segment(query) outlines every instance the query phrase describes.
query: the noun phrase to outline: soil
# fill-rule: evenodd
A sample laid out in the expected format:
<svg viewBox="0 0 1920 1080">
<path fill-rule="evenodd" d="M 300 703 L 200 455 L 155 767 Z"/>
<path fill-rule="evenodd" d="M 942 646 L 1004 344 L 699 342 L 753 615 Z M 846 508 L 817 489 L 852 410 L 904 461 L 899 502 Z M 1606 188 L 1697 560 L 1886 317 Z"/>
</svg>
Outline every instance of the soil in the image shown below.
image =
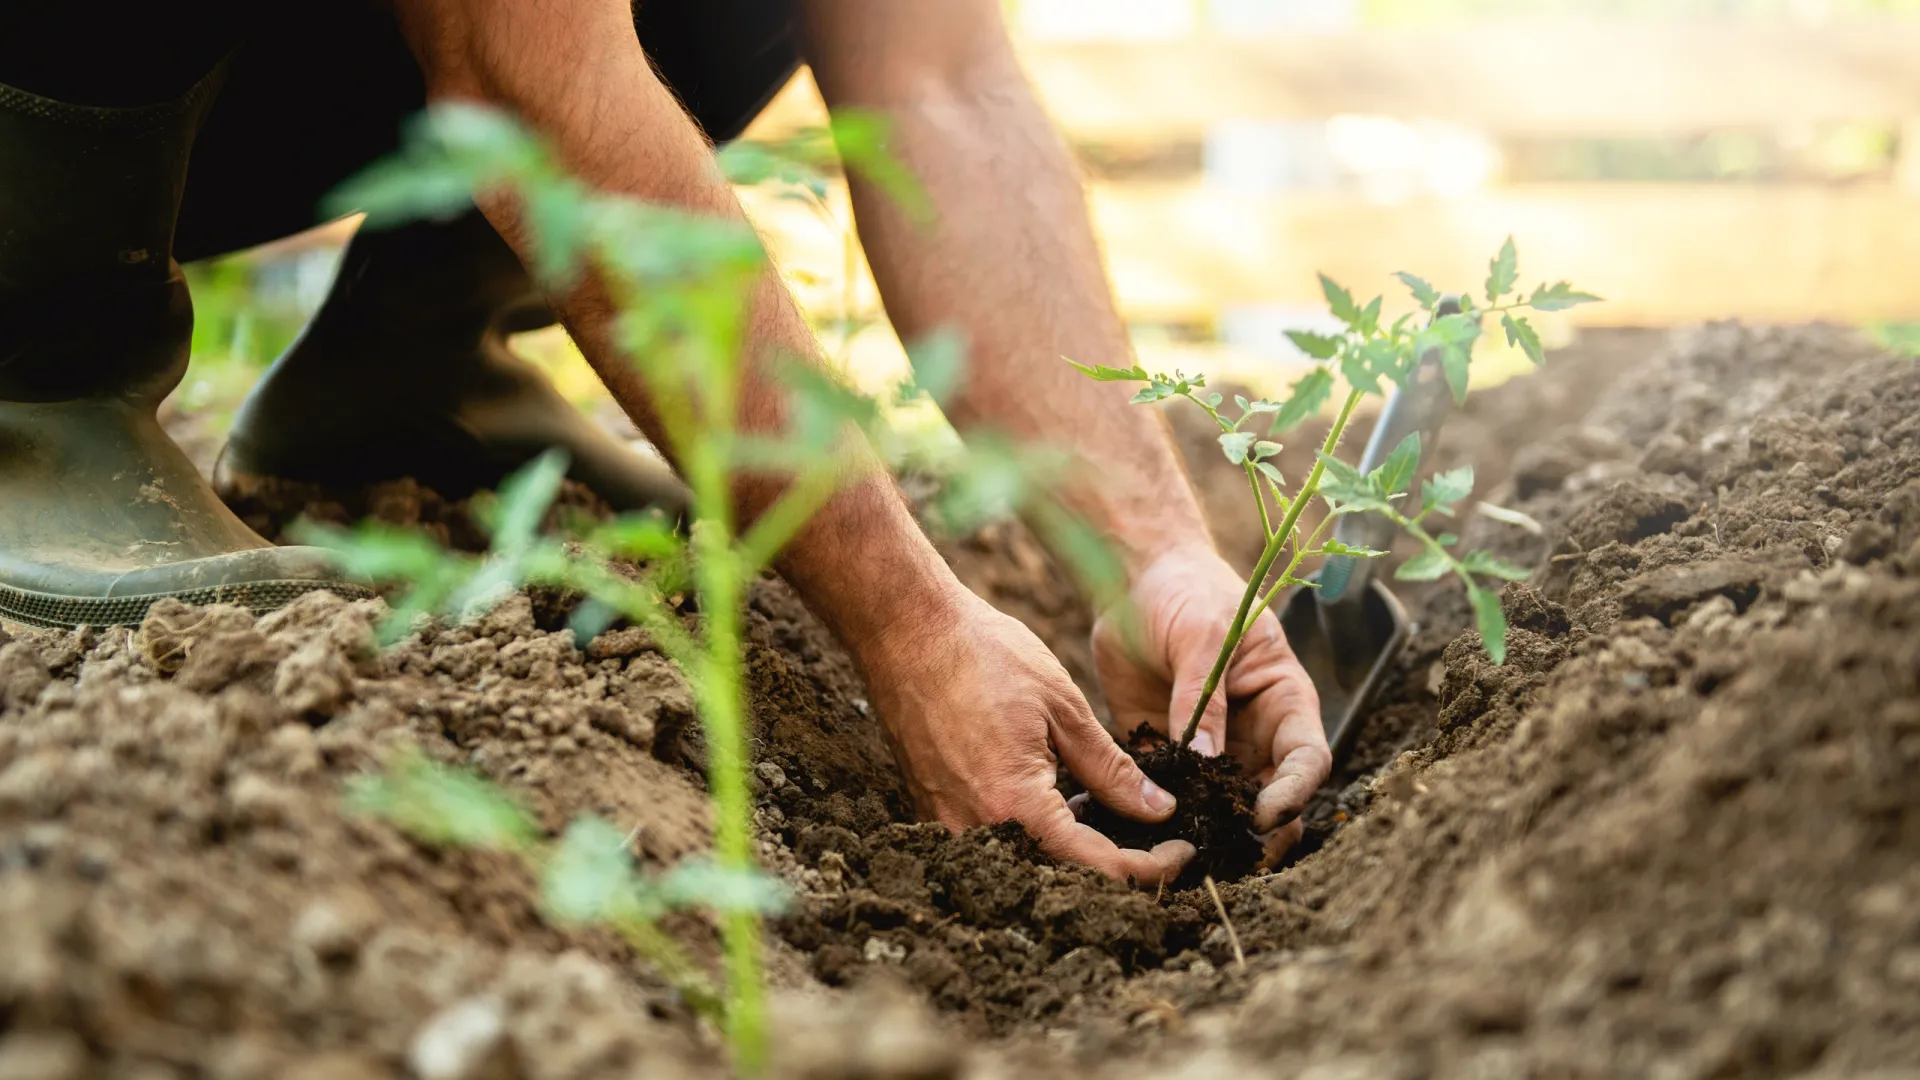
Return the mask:
<svg viewBox="0 0 1920 1080">
<path fill-rule="evenodd" d="M 1457 585 L 1405 592 L 1420 626 L 1349 760 L 1311 808 L 1309 838 L 1289 868 L 1220 882 L 1224 917 L 1204 889 L 1147 893 L 1042 860 L 1017 829 L 949 833 L 916 823 L 856 672 L 788 590 L 770 579 L 753 590 L 750 625 L 761 853 L 799 896 L 772 938 L 777 1072 L 796 1077 L 1016 1076 L 1069 1068 L 1087 1077 L 1908 1076 L 1920 1052 L 1920 538 L 1920 371 L 1837 329 L 1711 326 L 1664 339 L 1604 334 L 1535 375 L 1478 396 L 1446 429 L 1438 464 L 1476 463 L 1483 495 L 1542 521 L 1542 537 L 1466 514 L 1460 532 L 1535 572 L 1502 596 L 1513 627 L 1505 666 L 1486 662 Z M 474 627 L 429 631 L 384 654 L 370 645 L 379 606 L 317 595 L 259 620 L 237 609 L 162 607 L 137 632 L 17 633 L 0 647 L 0 1078 L 565 1078 L 724 1075 L 716 1038 L 612 937 L 547 926 L 525 872 L 500 857 L 425 847 L 340 807 L 343 781 L 410 747 L 507 784 L 550 830 L 588 812 L 631 830 L 642 863 L 660 867 L 705 847 L 702 747 L 684 683 L 638 632 L 615 629 L 581 648 L 530 598 L 517 598 Z M 1088 618 L 1023 531 L 1008 524 L 949 553 L 957 567 L 1079 663 Z M 454 523 L 462 511 L 401 487 L 379 496 L 388 517 Z M 690 915 L 669 929 L 710 962 L 712 930 Z M 1217 523 L 1228 552 L 1246 538 L 1224 514 Z"/>
<path fill-rule="evenodd" d="M 1142 823 L 1120 815 L 1094 800 L 1087 805 L 1081 819 L 1125 848 L 1148 850 L 1169 839 L 1187 840 L 1197 851 L 1173 886 L 1192 888 L 1211 878 L 1234 882 L 1255 870 L 1265 853 L 1253 830 L 1254 802 L 1260 786 L 1231 755 L 1206 757 L 1169 741 L 1149 725 L 1142 725 L 1128 736 L 1127 749 L 1143 772 L 1179 800 L 1175 813 L 1163 823 Z"/>
</svg>

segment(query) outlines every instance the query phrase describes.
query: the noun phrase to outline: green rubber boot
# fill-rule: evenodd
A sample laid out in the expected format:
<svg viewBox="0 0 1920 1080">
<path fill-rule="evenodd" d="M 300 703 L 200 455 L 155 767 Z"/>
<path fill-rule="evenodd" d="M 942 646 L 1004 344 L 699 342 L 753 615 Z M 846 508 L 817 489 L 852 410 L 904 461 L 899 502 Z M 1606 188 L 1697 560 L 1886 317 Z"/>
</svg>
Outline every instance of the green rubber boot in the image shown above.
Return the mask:
<svg viewBox="0 0 1920 1080">
<path fill-rule="evenodd" d="M 180 100 L 125 110 L 75 106 L 0 86 L 0 619 L 44 627 L 136 625 L 158 598 L 234 603 L 264 612 L 316 588 L 364 597 L 365 590 L 338 580 L 314 549 L 274 547 L 239 522 L 155 420 L 158 404 L 180 379 L 187 365 L 192 316 L 186 284 L 171 254 L 173 230 L 198 121 L 219 86 L 218 69 Z"/>
<path fill-rule="evenodd" d="M 361 231 L 349 243 L 328 298 L 298 339 L 262 378 L 238 412 L 216 471 L 216 486 L 230 498 L 243 496 L 263 477 L 302 481 L 346 491 L 408 476 L 449 498 L 496 486 L 502 478 L 552 446 L 568 451 L 570 474 L 619 511 L 656 507 L 677 514 L 685 507 L 685 491 L 661 459 L 631 448 L 567 401 L 538 369 L 509 352 L 506 335 L 551 324 L 552 318 L 514 253 L 477 211 L 453 222 Z"/>
</svg>

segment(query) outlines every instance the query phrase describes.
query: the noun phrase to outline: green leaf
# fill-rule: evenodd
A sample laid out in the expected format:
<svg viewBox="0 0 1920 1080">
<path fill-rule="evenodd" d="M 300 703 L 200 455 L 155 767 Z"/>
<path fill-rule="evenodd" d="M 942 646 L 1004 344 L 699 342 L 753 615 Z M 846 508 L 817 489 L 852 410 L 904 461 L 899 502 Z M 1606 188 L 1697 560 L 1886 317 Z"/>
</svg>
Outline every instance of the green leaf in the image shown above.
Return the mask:
<svg viewBox="0 0 1920 1080">
<path fill-rule="evenodd" d="M 1362 309 L 1356 329 L 1363 335 L 1373 335 L 1379 328 L 1379 318 L 1382 308 L 1384 297 L 1377 296 Z"/>
<path fill-rule="evenodd" d="M 836 374 L 802 360 L 794 359 L 778 366 L 777 377 L 791 392 L 790 420 L 793 452 L 789 467 L 796 469 L 808 463 L 806 458 L 826 453 L 850 425 L 864 432 L 872 432 L 880 421 L 879 403 L 843 382 Z"/>
<path fill-rule="evenodd" d="M 1033 500 L 1036 504 L 1027 515 L 1045 545 L 1067 566 L 1097 609 L 1111 610 L 1111 605 L 1124 600 L 1127 582 L 1124 564 L 1109 538 L 1101 531 L 1051 497 Z"/>
<path fill-rule="evenodd" d="M 1284 491 L 1285 483 L 1284 477 L 1278 468 L 1270 462 L 1262 460 L 1255 463 L 1255 468 L 1268 479 L 1273 486 L 1277 495 Z"/>
<path fill-rule="evenodd" d="M 1238 465 L 1246 463 L 1249 452 L 1258 438 L 1257 432 L 1248 432 L 1231 431 L 1220 434 L 1219 441 L 1224 454 L 1231 463 Z"/>
<path fill-rule="evenodd" d="M 624 514 L 595 528 L 584 539 L 588 547 L 611 556 L 650 560 L 664 558 L 680 552 L 684 546 L 684 540 L 676 530 L 672 521 L 658 510 Z"/>
<path fill-rule="evenodd" d="M 1494 520 L 1518 527 L 1536 536 L 1542 536 L 1545 532 L 1544 526 L 1537 520 L 1522 512 L 1487 502 L 1476 504 L 1475 511 Z"/>
<path fill-rule="evenodd" d="M 1530 571 L 1511 564 L 1488 552 L 1482 551 L 1471 551 L 1462 558 L 1462 565 L 1469 573 L 1488 576 L 1510 581 L 1526 580 L 1530 576 Z"/>
<path fill-rule="evenodd" d="M 345 800 L 350 810 L 384 819 L 420 841 L 479 850 L 516 850 L 531 844 L 539 833 L 530 814 L 489 782 L 470 774 L 433 763 L 419 754 L 408 754 L 395 762 L 384 775 L 358 777 L 349 783 Z"/>
<path fill-rule="evenodd" d="M 925 394 L 938 404 L 945 405 L 960 381 L 967 359 L 967 342 L 964 333 L 951 327 L 943 326 L 908 346 L 906 350 L 912 373 L 913 389 Z"/>
<path fill-rule="evenodd" d="M 892 123 L 889 115 L 873 110 L 841 107 L 833 110 L 828 127 L 835 150 L 849 171 L 875 185 L 917 224 L 925 225 L 932 222 L 934 213 L 931 201 L 917 179 L 891 149 Z"/>
<path fill-rule="evenodd" d="M 1419 432 L 1411 432 L 1396 445 L 1385 461 L 1367 477 L 1376 492 L 1384 496 L 1400 493 L 1411 483 L 1420 466 L 1421 444 Z"/>
<path fill-rule="evenodd" d="M 556 447 L 549 449 L 502 481 L 496 499 L 487 504 L 479 516 L 491 534 L 491 548 L 497 552 L 522 549 L 531 542 L 558 492 L 566 473 L 568 458 L 566 452 Z"/>
<path fill-rule="evenodd" d="M 1354 466 L 1323 452 L 1317 456 L 1323 467 L 1323 474 L 1318 487 L 1319 491 L 1326 496 L 1344 502 L 1349 502 L 1373 497 L 1373 493 L 1367 480 Z"/>
<path fill-rule="evenodd" d="M 632 903 L 636 880 L 632 861 L 626 849 L 626 836 L 619 829 L 598 818 L 584 817 L 571 822 L 542 870 L 542 897 L 545 910 L 563 925 L 576 925 L 606 920 L 616 915 Z"/>
<path fill-rule="evenodd" d="M 1429 581 L 1434 580 L 1450 572 L 1453 566 L 1452 561 L 1445 552 L 1435 548 L 1427 547 L 1398 567 L 1394 575 L 1396 579 L 1410 581 Z"/>
<path fill-rule="evenodd" d="M 1068 364 L 1086 376 L 1100 382 L 1129 381 L 1150 381 L 1154 378 L 1139 363 L 1125 369 L 1116 368 L 1099 365 L 1088 366 L 1066 359 Z"/>
<path fill-rule="evenodd" d="M 672 868 L 649 884 L 649 890 L 669 908 L 699 907 L 718 912 L 747 912 L 775 916 L 786 910 L 791 902 L 790 892 L 780 880 L 755 868 L 726 867 L 705 859 L 690 859 Z"/>
<path fill-rule="evenodd" d="M 1422 511 L 1436 509 L 1451 514 L 1452 505 L 1471 494 L 1474 482 L 1474 466 L 1468 465 L 1437 474 L 1422 483 Z"/>
<path fill-rule="evenodd" d="M 1344 350 L 1337 361 L 1342 376 L 1352 389 L 1376 395 L 1382 392 L 1378 375 L 1369 361 L 1364 348 L 1356 350 L 1352 349 Z"/>
<path fill-rule="evenodd" d="M 1483 639 L 1483 645 L 1490 659 L 1497 665 L 1503 664 L 1506 652 L 1507 623 L 1501 605 L 1498 593 L 1473 584 L 1469 589 L 1469 597 L 1476 614 L 1476 623 Z"/>
<path fill-rule="evenodd" d="M 1436 543 L 1443 547 L 1451 547 L 1459 542 L 1459 538 L 1456 534 L 1449 532 L 1444 532 L 1439 534 L 1434 538 Z"/>
<path fill-rule="evenodd" d="M 1325 298 L 1329 304 L 1333 316 L 1350 327 L 1357 330 L 1362 318 L 1361 311 L 1348 290 L 1335 282 L 1324 274 L 1320 274 L 1319 278 Z"/>
<path fill-rule="evenodd" d="M 1245 415 L 1249 417 L 1276 413 L 1284 406 L 1280 403 L 1262 399 L 1249 402 L 1242 402 L 1241 407 Z"/>
<path fill-rule="evenodd" d="M 1550 286 L 1544 285 L 1537 288 L 1528 302 L 1528 306 L 1538 311 L 1549 312 L 1564 310 L 1589 303 L 1600 302 L 1601 297 L 1574 289 L 1570 282 L 1561 281 Z"/>
<path fill-rule="evenodd" d="M 1207 405 L 1211 408 L 1217 409 L 1223 400 L 1223 395 L 1217 392 L 1206 395 L 1204 399 Z"/>
<path fill-rule="evenodd" d="M 1336 355 L 1343 340 L 1341 336 L 1324 334 L 1305 330 L 1287 330 L 1286 337 L 1308 357 L 1318 360 L 1327 360 Z"/>
<path fill-rule="evenodd" d="M 1437 289 L 1425 280 L 1413 274 L 1402 271 L 1394 275 L 1407 286 L 1416 302 L 1424 309 L 1431 311 L 1441 299 L 1441 295 Z"/>
<path fill-rule="evenodd" d="M 1385 551 L 1359 546 L 1348 545 L 1336 539 L 1329 539 L 1323 543 L 1321 550 L 1322 554 L 1347 556 L 1355 558 L 1376 558 L 1386 555 Z"/>
<path fill-rule="evenodd" d="M 1327 368 L 1317 367 L 1292 384 L 1290 397 L 1277 413 L 1270 429 L 1270 433 L 1277 434 L 1291 429 L 1317 413 L 1330 397 L 1334 386 L 1334 377 Z"/>
<path fill-rule="evenodd" d="M 1509 236 L 1494 259 L 1490 263 L 1489 275 L 1486 286 L 1488 304 L 1497 304 L 1501 297 L 1512 290 L 1517 279 L 1517 251 L 1513 238 Z"/>
<path fill-rule="evenodd" d="M 1506 338 L 1509 345 L 1518 344 L 1535 366 L 1544 364 L 1545 358 L 1541 340 L 1538 334 L 1525 317 L 1516 317 L 1509 314 L 1502 314 L 1502 325 L 1506 333 Z"/>
<path fill-rule="evenodd" d="M 1282 452 L 1284 448 L 1282 444 L 1266 440 L 1261 440 L 1254 443 L 1253 452 L 1250 456 L 1257 460 L 1273 456 Z"/>
</svg>

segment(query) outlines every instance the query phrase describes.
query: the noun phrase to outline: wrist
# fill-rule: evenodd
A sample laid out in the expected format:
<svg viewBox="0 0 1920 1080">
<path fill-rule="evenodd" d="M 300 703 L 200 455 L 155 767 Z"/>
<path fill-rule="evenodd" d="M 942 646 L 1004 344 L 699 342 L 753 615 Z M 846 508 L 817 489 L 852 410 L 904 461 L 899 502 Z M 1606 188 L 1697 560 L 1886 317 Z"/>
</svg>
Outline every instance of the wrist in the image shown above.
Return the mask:
<svg viewBox="0 0 1920 1080">
<path fill-rule="evenodd" d="M 844 491 L 799 534 L 779 563 L 780 572 L 846 649 L 863 672 L 885 663 L 890 646 L 923 638 L 933 628 L 954 621 L 970 595 L 920 529 L 889 481 L 874 479 Z"/>
</svg>

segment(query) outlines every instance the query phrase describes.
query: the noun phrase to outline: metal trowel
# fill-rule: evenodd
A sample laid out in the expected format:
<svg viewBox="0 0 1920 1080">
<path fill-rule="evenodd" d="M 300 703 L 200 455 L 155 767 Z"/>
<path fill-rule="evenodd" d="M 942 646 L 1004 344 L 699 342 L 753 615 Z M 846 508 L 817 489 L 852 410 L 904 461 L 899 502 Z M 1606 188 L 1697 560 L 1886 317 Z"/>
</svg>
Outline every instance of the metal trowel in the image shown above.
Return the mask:
<svg viewBox="0 0 1920 1080">
<path fill-rule="evenodd" d="M 1279 617 L 1288 640 L 1319 693 L 1324 730 L 1334 759 L 1339 761 L 1358 733 L 1360 716 L 1387 669 L 1413 632 L 1405 607 L 1374 574 L 1379 560 L 1330 555 L 1316 576 L 1319 588 L 1296 588 Z M 1387 403 L 1369 438 L 1360 468 L 1363 474 L 1377 468 L 1409 433 L 1419 431 L 1423 459 L 1431 454 L 1439 429 L 1454 404 L 1438 350 L 1423 355 L 1408 380 Z M 1375 514 L 1349 514 L 1335 522 L 1334 538 L 1351 546 L 1386 550 L 1392 547 L 1397 529 L 1392 522 Z M 1458 304 L 1450 298 L 1440 303 L 1435 317 L 1459 312 Z"/>
</svg>

